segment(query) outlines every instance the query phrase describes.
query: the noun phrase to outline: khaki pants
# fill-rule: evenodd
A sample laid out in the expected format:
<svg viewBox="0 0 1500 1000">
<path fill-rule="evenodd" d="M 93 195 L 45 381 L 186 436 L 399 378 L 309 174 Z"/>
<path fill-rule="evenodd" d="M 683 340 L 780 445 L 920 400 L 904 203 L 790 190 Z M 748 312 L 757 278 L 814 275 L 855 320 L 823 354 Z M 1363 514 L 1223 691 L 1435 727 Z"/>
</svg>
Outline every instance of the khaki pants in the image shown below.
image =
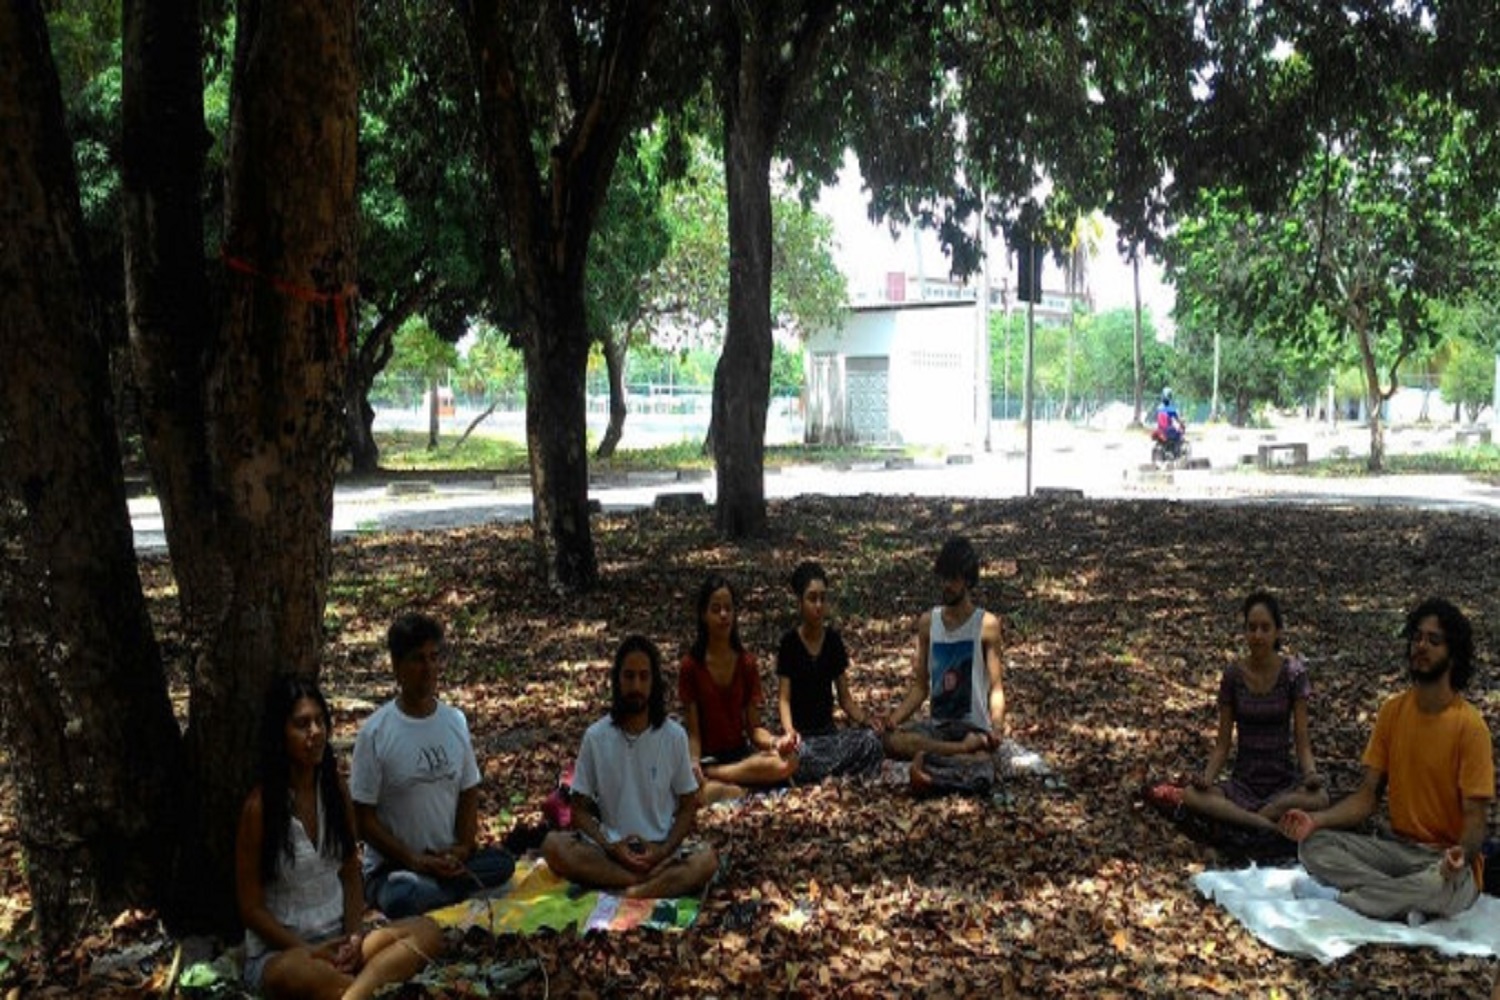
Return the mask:
<svg viewBox="0 0 1500 1000">
<path fill-rule="evenodd" d="M 1340 889 L 1339 902 L 1355 911 L 1377 919 L 1399 918 L 1414 910 L 1426 916 L 1452 916 L 1470 907 L 1479 896 L 1472 867 L 1445 879 L 1439 868 L 1441 854 L 1436 848 L 1403 841 L 1383 839 L 1341 831 L 1318 830 L 1300 844 L 1299 857 L 1306 870 L 1318 880 Z"/>
</svg>

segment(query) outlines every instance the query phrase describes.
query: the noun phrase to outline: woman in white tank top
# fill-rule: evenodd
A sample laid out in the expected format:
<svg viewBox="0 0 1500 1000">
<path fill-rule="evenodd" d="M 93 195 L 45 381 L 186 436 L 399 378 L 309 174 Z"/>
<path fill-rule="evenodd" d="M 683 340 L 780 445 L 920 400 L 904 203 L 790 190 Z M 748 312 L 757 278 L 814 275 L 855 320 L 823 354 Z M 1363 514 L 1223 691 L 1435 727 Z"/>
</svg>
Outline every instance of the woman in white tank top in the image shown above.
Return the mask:
<svg viewBox="0 0 1500 1000">
<path fill-rule="evenodd" d="M 246 797 L 236 843 L 236 877 L 239 912 L 246 929 L 244 982 L 271 1000 L 338 995 L 348 1000 L 370 997 L 384 984 L 405 981 L 441 950 L 443 936 L 435 923 L 421 916 L 363 932 L 364 910 L 358 851 L 349 801 L 328 740 L 331 720 L 327 702 L 313 681 L 285 674 L 273 680 L 264 704 L 261 729 L 261 783 Z"/>
</svg>

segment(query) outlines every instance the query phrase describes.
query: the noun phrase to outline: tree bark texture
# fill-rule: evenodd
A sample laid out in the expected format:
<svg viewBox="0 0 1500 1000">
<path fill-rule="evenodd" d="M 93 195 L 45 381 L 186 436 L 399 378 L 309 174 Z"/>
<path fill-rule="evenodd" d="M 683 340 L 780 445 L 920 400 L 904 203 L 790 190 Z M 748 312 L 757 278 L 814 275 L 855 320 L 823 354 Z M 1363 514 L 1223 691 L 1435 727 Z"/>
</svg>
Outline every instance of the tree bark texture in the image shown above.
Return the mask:
<svg viewBox="0 0 1500 1000">
<path fill-rule="evenodd" d="M 122 170 L 127 317 L 147 461 L 173 548 L 174 571 L 184 603 L 211 589 L 220 569 L 217 559 L 187 559 L 192 522 L 178 524 L 178 512 L 194 510 L 210 481 L 207 400 L 202 385 L 214 362 L 217 339 L 203 254 L 205 231 L 202 203 L 203 166 L 210 139 L 204 125 L 201 20 L 195 0 L 157 3 L 128 0 L 123 5 Z"/>
<path fill-rule="evenodd" d="M 726 132 L 725 161 L 730 253 L 729 296 L 725 344 L 715 372 L 711 434 L 716 470 L 716 527 L 730 539 L 764 536 L 767 526 L 764 483 L 764 453 L 772 355 L 771 291 L 772 265 L 772 202 L 770 184 L 771 160 L 792 99 L 810 73 L 840 5 L 832 2 L 769 1 L 755 4 L 721 3 L 717 11 L 725 60 L 719 85 Z"/>
<path fill-rule="evenodd" d="M 536 339 L 524 353 L 527 378 L 526 429 L 533 493 L 533 525 L 541 563 L 538 568 L 552 590 L 562 593 L 590 589 L 598 579 L 588 506 L 588 457 L 586 449 L 586 367 L 589 341 L 582 312 L 583 297 L 580 290 L 576 315 L 555 317 L 548 326 L 556 335 Z M 567 306 L 566 297 L 559 297 L 558 304 Z"/>
<path fill-rule="evenodd" d="M 174 289 L 179 296 L 195 292 L 203 264 L 167 245 L 180 234 L 160 221 L 176 191 L 171 168 L 137 170 L 129 188 L 133 340 L 145 398 L 151 401 L 146 440 L 161 495 L 168 544 L 180 587 L 191 663 L 188 771 L 197 822 L 185 836 L 204 856 L 188 859 L 202 911 L 186 915 L 190 923 L 224 928 L 236 923 L 232 875 L 234 831 L 240 803 L 252 780 L 258 708 L 269 677 L 278 672 L 317 673 L 329 562 L 334 468 L 343 437 L 342 398 L 355 307 L 356 4 L 351 0 L 241 0 L 238 8 L 226 190 L 224 313 L 215 317 L 206 303 L 148 310 L 144 305 Z M 160 77 L 163 94 L 190 86 L 187 69 L 174 67 L 165 34 L 134 34 L 126 65 L 147 88 Z M 127 121 L 127 149 L 153 149 L 172 128 L 172 102 L 149 98 Z"/>
<path fill-rule="evenodd" d="M 729 118 L 725 161 L 729 223 L 730 267 L 728 322 L 723 351 L 715 370 L 713 398 L 713 443 L 717 485 L 716 522 L 719 531 L 730 538 L 760 537 L 766 530 L 764 455 L 772 349 L 771 316 L 771 237 L 770 146 L 759 122 L 759 109 L 742 106 L 759 98 L 751 85 L 739 94 L 740 112 Z"/>
<path fill-rule="evenodd" d="M 539 97 L 526 89 L 538 36 L 518 37 L 518 11 L 503 4 L 459 4 L 476 69 L 481 113 L 498 203 L 506 206 L 506 238 L 512 261 L 521 321 L 519 336 L 527 373 L 527 429 L 533 497 L 533 527 L 539 562 L 549 586 L 560 593 L 587 590 L 597 582 L 597 567 L 588 512 L 585 375 L 590 338 L 585 316 L 584 283 L 587 248 L 615 165 L 663 6 L 661 0 L 618 0 L 601 6 L 598 39 L 582 39 L 565 4 L 546 15 L 557 79 L 548 78 Z M 564 103 L 549 137 L 545 171 L 536 154 L 538 134 L 546 131 L 547 110 Z"/>
<path fill-rule="evenodd" d="M 41 942 L 49 952 L 71 937 L 83 909 L 155 904 L 157 890 L 169 883 L 170 848 L 179 783 L 181 743 L 137 573 L 113 416 L 106 339 L 88 291 L 80 202 L 58 85 L 40 3 L 24 0 L 0 5 L 0 322 L 0 349 L 7 361 L 7 388 L 0 396 L 0 686 L 8 772 L 18 791 L 20 832 Z"/>
</svg>

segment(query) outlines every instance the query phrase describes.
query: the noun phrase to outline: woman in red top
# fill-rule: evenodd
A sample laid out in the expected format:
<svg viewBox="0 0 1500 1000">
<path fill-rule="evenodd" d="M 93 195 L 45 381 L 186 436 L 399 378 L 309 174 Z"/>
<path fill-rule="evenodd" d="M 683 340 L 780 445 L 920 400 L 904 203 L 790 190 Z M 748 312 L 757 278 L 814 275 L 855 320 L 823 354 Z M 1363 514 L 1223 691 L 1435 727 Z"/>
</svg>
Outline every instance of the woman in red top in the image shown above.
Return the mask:
<svg viewBox="0 0 1500 1000">
<path fill-rule="evenodd" d="M 714 572 L 701 585 L 696 599 L 697 637 L 680 664 L 679 691 L 695 772 L 699 779 L 705 803 L 744 795 L 747 787 L 771 787 L 785 782 L 798 768 L 794 739 L 777 741 L 761 723 L 760 713 L 764 698 L 756 659 L 745 650 L 738 634 L 735 594 L 728 580 Z"/>
</svg>

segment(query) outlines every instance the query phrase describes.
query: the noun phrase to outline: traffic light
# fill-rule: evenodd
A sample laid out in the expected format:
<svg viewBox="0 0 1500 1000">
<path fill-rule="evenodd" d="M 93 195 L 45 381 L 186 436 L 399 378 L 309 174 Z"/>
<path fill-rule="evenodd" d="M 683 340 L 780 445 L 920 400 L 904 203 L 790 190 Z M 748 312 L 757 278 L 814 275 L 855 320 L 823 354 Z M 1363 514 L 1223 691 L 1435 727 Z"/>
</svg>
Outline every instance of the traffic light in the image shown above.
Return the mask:
<svg viewBox="0 0 1500 1000">
<path fill-rule="evenodd" d="M 1018 275 L 1017 280 L 1017 297 L 1019 301 L 1040 303 L 1042 299 L 1042 264 L 1044 255 L 1042 247 L 1029 240 L 1020 240 L 1016 246 Z"/>
</svg>

